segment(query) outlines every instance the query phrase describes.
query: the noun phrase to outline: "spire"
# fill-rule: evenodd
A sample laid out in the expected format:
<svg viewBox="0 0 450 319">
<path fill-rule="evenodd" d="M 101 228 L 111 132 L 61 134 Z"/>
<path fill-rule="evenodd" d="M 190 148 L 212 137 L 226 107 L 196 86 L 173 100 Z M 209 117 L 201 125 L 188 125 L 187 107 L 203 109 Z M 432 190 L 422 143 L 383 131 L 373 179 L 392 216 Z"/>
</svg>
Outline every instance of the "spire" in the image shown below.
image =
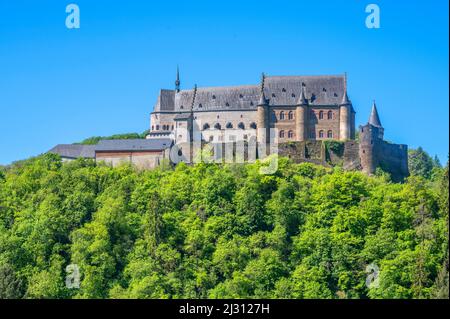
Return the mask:
<svg viewBox="0 0 450 319">
<path fill-rule="evenodd" d="M 345 71 L 344 76 L 344 93 L 341 104 L 339 105 L 347 105 L 351 104 L 351 100 L 350 102 L 347 92 L 347 74 Z"/>
<path fill-rule="evenodd" d="M 260 95 L 260 99 L 258 103 L 259 106 L 262 106 L 267 105 L 267 99 L 265 97 L 264 91 L 265 79 L 265 75 L 266 74 L 262 73 L 261 80 Z"/>
<path fill-rule="evenodd" d="M 180 82 L 179 71 L 179 67 L 177 64 L 177 71 L 175 84 L 175 88 L 176 92 L 179 92 L 180 90 Z"/>
<path fill-rule="evenodd" d="M 374 99 L 373 104 L 370 117 L 369 120 L 369 124 L 370 124 L 376 127 L 382 127 L 380 119 L 378 113 L 375 101 Z"/>
<path fill-rule="evenodd" d="M 307 98 L 306 100 L 306 95 L 304 91 L 304 87 L 302 85 L 301 89 L 301 93 L 298 100 L 297 105 L 307 105 L 308 103 Z"/>
<path fill-rule="evenodd" d="M 342 100 L 341 105 L 349 105 L 351 104 L 351 100 L 350 102 L 347 92 L 347 90 L 345 87 L 344 94 Z"/>
</svg>

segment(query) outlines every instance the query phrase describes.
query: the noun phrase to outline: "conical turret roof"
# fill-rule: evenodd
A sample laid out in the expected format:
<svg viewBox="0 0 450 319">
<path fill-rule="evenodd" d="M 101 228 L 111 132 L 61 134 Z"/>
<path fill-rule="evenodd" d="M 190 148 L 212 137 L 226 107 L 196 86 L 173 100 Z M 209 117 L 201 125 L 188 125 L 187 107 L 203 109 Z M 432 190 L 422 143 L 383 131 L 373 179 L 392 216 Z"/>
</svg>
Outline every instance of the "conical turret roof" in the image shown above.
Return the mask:
<svg viewBox="0 0 450 319">
<path fill-rule="evenodd" d="M 258 104 L 259 105 L 267 105 L 267 99 L 265 97 L 264 90 L 261 90 L 260 98 Z"/>
<path fill-rule="evenodd" d="M 345 88 L 343 98 L 341 104 L 342 105 L 347 105 L 351 104 L 351 102 L 348 96 L 347 91 Z"/>
<path fill-rule="evenodd" d="M 370 124 L 376 127 L 382 127 L 382 126 L 378 113 L 375 101 L 374 100 L 371 112 L 369 119 L 369 124 Z"/>
<path fill-rule="evenodd" d="M 298 100 L 297 105 L 307 105 L 308 103 L 304 89 L 304 87 L 302 86 L 300 95 Z"/>
</svg>

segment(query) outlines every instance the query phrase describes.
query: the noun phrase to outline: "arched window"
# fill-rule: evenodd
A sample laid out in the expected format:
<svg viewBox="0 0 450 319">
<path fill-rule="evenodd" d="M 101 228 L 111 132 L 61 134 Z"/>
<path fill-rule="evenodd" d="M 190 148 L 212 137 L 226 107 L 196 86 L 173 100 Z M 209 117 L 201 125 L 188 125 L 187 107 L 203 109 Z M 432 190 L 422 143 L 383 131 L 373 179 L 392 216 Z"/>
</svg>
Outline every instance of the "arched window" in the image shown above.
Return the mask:
<svg viewBox="0 0 450 319">
<path fill-rule="evenodd" d="M 218 123 L 217 122 L 214 126 L 215 129 L 220 130 L 221 129 L 221 125 Z"/>
<path fill-rule="evenodd" d="M 324 117 L 324 113 L 325 112 L 321 111 L 319 113 L 319 119 L 323 119 Z"/>
<path fill-rule="evenodd" d="M 152 132 L 154 130 L 154 126 L 152 126 Z"/>
<path fill-rule="evenodd" d="M 230 122 L 229 121 L 226 125 L 227 130 L 228 129 L 232 129 L 233 127 L 232 123 Z"/>
<path fill-rule="evenodd" d="M 288 118 L 289 120 L 293 120 L 294 116 L 293 112 L 291 110 L 288 114 Z"/>
<path fill-rule="evenodd" d="M 281 111 L 279 116 L 280 120 L 284 120 L 285 119 L 285 115 L 284 111 Z"/>
<path fill-rule="evenodd" d="M 327 116 L 328 120 L 332 120 L 333 118 L 333 112 L 331 111 L 329 111 Z"/>
<path fill-rule="evenodd" d="M 281 138 L 284 138 L 285 137 L 285 133 L 284 130 L 281 130 L 279 134 L 280 139 Z"/>
<path fill-rule="evenodd" d="M 207 123 L 206 122 L 203 126 L 203 130 L 206 130 L 210 128 L 210 125 Z"/>
<path fill-rule="evenodd" d="M 291 129 L 288 133 L 288 138 L 293 138 L 294 136 L 294 134 L 292 130 Z"/>
<path fill-rule="evenodd" d="M 156 125 L 156 129 L 157 131 L 161 128 L 160 127 L 159 125 Z"/>
<path fill-rule="evenodd" d="M 214 139 L 214 136 L 212 135 L 210 137 L 209 135 L 209 140 L 211 143 Z"/>
<path fill-rule="evenodd" d="M 257 124 L 253 122 L 250 124 L 250 126 L 252 129 L 256 129 L 257 128 Z"/>
<path fill-rule="evenodd" d="M 327 133 L 327 138 L 333 138 L 333 134 L 332 130 L 329 130 Z"/>
<path fill-rule="evenodd" d="M 240 122 L 238 125 L 238 128 L 241 129 L 245 129 L 245 127 L 244 123 Z"/>
<path fill-rule="evenodd" d="M 319 138 L 324 138 L 324 132 L 325 131 L 321 130 L 319 132 Z"/>
</svg>

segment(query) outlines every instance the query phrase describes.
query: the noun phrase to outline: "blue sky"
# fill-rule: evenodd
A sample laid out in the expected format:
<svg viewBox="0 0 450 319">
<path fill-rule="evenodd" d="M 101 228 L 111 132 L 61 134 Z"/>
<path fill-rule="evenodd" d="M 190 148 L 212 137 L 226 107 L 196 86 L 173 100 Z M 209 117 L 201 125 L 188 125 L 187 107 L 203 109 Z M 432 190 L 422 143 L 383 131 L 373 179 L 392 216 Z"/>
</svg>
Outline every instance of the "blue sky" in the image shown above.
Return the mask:
<svg viewBox="0 0 450 319">
<path fill-rule="evenodd" d="M 357 112 L 356 125 L 367 123 L 372 100 L 376 99 L 385 132 L 386 139 L 414 147 L 422 146 L 432 155 L 437 154 L 446 163 L 449 142 L 448 41 L 448 4 L 447 0 L 406 1 L 369 0 L 277 1 L 157 1 L 51 0 L 30 1 L 16 0 L 0 0 L 0 165 L 45 152 L 56 144 L 77 142 L 89 136 L 144 131 L 149 127 L 149 116 L 160 88 L 174 88 L 176 65 L 180 65 L 182 87 L 251 84 L 258 83 L 262 71 L 270 75 L 311 75 L 348 73 L 349 95 Z M 81 29 L 70 30 L 65 27 L 65 8 L 70 3 L 78 3 L 81 13 Z M 381 12 L 381 29 L 367 29 L 365 8 L 370 2 L 379 5 Z"/>
</svg>

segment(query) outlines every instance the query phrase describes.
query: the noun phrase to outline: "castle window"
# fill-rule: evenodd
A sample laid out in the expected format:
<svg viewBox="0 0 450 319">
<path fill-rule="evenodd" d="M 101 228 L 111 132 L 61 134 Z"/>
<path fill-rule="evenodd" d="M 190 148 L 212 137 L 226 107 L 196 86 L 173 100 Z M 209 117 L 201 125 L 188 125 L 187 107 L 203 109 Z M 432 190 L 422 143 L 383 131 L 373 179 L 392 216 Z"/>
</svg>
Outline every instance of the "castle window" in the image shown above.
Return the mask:
<svg viewBox="0 0 450 319">
<path fill-rule="evenodd" d="M 152 132 L 154 130 L 154 126 L 152 126 Z"/>
<path fill-rule="evenodd" d="M 179 149 L 178 152 L 178 156 L 182 156 L 183 155 L 182 150 L 183 149 Z"/>
<path fill-rule="evenodd" d="M 255 105 L 254 104 L 251 100 L 250 105 L 251 106 Z"/>
<path fill-rule="evenodd" d="M 221 116 L 217 115 L 217 119 L 221 118 L 219 117 Z"/>
<path fill-rule="evenodd" d="M 172 125 L 171 128 L 171 130 L 174 130 L 174 125 Z"/>
<path fill-rule="evenodd" d="M 280 139 L 281 138 L 284 138 L 285 137 L 285 133 L 284 130 L 281 130 L 279 134 Z"/>
<path fill-rule="evenodd" d="M 325 131 L 321 130 L 319 132 L 319 138 L 324 138 L 324 132 Z"/>
<path fill-rule="evenodd" d="M 284 120 L 285 118 L 285 116 L 284 111 L 281 111 L 279 116 L 280 120 Z"/>
<path fill-rule="evenodd" d="M 319 119 L 321 119 L 321 121 L 324 117 L 324 113 L 325 112 L 321 111 L 319 113 Z"/>
<path fill-rule="evenodd" d="M 272 93 L 272 97 L 276 98 L 274 97 L 276 97 L 275 93 Z"/>
<path fill-rule="evenodd" d="M 293 120 L 294 116 L 292 111 L 291 110 L 288 114 L 288 118 L 289 120 Z"/>
<path fill-rule="evenodd" d="M 216 129 L 220 130 L 221 129 L 221 125 L 218 123 L 216 123 L 214 127 Z"/>
<path fill-rule="evenodd" d="M 291 96 L 294 98 L 295 98 L 295 94 L 293 92 Z"/>
<path fill-rule="evenodd" d="M 181 104 L 180 109 L 184 109 L 184 106 L 182 105 Z"/>
<path fill-rule="evenodd" d="M 214 136 L 209 136 L 209 140 L 211 143 L 214 139 Z"/>
<path fill-rule="evenodd" d="M 207 123 L 206 122 L 203 126 L 203 130 L 206 130 L 210 128 L 210 125 Z"/>
<path fill-rule="evenodd" d="M 201 108 L 202 108 L 202 104 L 199 104 L 198 107 Z"/>
<path fill-rule="evenodd" d="M 156 125 L 156 129 L 157 131 L 161 128 L 160 127 L 159 125 Z"/>
<path fill-rule="evenodd" d="M 226 128 L 228 129 L 232 129 L 233 127 L 232 122 L 231 124 L 230 122 L 226 124 Z"/>
<path fill-rule="evenodd" d="M 245 127 L 244 122 L 243 124 L 242 122 L 238 124 L 238 128 L 241 129 L 245 129 Z"/>
<path fill-rule="evenodd" d="M 303 81 L 302 83 L 302 87 L 306 87 L 306 85 Z"/>
<path fill-rule="evenodd" d="M 326 88 L 321 89 L 324 91 L 322 92 L 326 92 L 327 91 Z"/>
<path fill-rule="evenodd" d="M 294 136 L 294 135 L 293 131 L 289 131 L 288 134 L 288 138 L 293 138 Z"/>
<path fill-rule="evenodd" d="M 212 99 L 216 99 L 216 96 L 214 95 L 212 95 Z"/>
<path fill-rule="evenodd" d="M 226 105 L 227 107 L 231 105 L 227 102 Z"/>
<path fill-rule="evenodd" d="M 240 93 L 239 98 L 243 98 L 243 95 L 241 94 Z"/>
<path fill-rule="evenodd" d="M 327 138 L 333 138 L 333 133 L 330 129 L 327 133 Z"/>
<path fill-rule="evenodd" d="M 250 124 L 250 126 L 252 129 L 256 129 L 257 128 L 257 124 L 253 122 Z"/>
<path fill-rule="evenodd" d="M 243 140 L 247 140 L 248 139 L 248 135 L 246 133 L 243 138 L 245 139 Z"/>
<path fill-rule="evenodd" d="M 282 92 L 286 92 L 286 89 L 284 88 L 282 88 Z"/>
<path fill-rule="evenodd" d="M 338 94 L 336 93 L 334 93 L 334 97 L 338 97 Z"/>
<path fill-rule="evenodd" d="M 333 112 L 331 111 L 329 111 L 327 115 L 328 120 L 332 120 L 333 118 Z"/>
</svg>

